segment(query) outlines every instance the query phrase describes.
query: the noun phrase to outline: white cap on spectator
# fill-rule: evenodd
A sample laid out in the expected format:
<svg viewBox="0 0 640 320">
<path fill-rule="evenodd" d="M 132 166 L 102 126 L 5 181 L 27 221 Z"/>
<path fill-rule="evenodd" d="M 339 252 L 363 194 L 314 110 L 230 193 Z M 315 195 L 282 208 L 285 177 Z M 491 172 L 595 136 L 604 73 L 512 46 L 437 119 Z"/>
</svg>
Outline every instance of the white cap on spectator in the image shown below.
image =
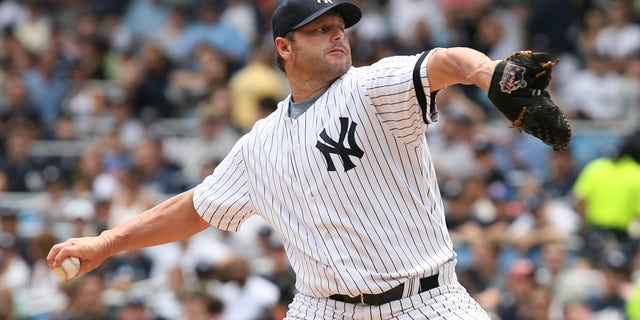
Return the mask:
<svg viewBox="0 0 640 320">
<path fill-rule="evenodd" d="M 70 220 L 79 220 L 89 221 L 93 219 L 95 214 L 95 209 L 92 201 L 82 198 L 77 198 L 68 202 L 63 211 L 64 217 Z"/>
<path fill-rule="evenodd" d="M 106 201 L 111 200 L 118 188 L 119 184 L 117 180 L 113 175 L 109 174 L 99 174 L 95 179 L 92 186 L 94 198 L 101 201 Z"/>
</svg>

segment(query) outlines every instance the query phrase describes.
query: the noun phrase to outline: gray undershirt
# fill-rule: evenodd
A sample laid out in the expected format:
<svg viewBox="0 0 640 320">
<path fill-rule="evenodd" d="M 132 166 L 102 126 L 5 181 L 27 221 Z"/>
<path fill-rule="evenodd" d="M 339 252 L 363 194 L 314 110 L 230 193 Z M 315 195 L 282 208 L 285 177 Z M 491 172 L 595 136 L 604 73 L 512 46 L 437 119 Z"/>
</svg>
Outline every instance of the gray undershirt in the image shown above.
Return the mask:
<svg viewBox="0 0 640 320">
<path fill-rule="evenodd" d="M 318 98 L 328 90 L 328 88 L 321 91 L 315 95 L 303 101 L 299 102 L 294 102 L 293 103 L 291 99 L 288 110 L 288 116 L 293 119 L 296 119 L 309 109 L 318 99 Z"/>
</svg>

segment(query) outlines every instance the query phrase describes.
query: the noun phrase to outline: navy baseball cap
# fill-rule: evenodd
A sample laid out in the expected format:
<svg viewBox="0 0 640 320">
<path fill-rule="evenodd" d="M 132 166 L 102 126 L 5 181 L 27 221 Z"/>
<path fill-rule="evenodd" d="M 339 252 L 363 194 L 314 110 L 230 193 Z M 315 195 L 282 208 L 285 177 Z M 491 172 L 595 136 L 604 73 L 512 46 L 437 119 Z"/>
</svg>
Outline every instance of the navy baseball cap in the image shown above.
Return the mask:
<svg viewBox="0 0 640 320">
<path fill-rule="evenodd" d="M 289 32 L 305 25 L 327 12 L 332 10 L 341 15 L 345 23 L 345 28 L 348 28 L 356 24 L 360 19 L 362 15 L 360 8 L 351 2 L 338 0 L 284 0 L 275 10 L 272 17 L 272 27 L 274 40 L 278 37 L 283 37 Z"/>
</svg>

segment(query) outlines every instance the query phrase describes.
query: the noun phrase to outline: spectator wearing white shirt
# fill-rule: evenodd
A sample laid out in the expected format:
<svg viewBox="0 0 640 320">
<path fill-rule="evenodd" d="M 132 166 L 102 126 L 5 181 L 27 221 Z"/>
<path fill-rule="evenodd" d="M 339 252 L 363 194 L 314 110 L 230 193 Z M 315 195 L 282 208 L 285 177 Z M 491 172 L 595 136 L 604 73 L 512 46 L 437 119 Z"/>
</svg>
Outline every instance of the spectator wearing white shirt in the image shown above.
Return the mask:
<svg viewBox="0 0 640 320">
<path fill-rule="evenodd" d="M 640 24 L 634 22 L 632 18 L 634 11 L 629 1 L 617 0 L 613 0 L 606 8 L 606 17 L 608 24 L 600 30 L 596 36 L 594 45 L 599 54 L 612 57 L 616 62 L 620 62 L 640 50 Z"/>
</svg>

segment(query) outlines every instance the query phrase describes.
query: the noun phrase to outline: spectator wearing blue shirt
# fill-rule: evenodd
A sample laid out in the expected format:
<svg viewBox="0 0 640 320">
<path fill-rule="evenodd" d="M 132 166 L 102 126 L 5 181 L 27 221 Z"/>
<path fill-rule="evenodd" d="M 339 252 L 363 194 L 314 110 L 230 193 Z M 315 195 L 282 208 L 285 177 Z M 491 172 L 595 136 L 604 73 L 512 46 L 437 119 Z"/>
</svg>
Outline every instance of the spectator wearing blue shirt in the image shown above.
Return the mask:
<svg viewBox="0 0 640 320">
<path fill-rule="evenodd" d="M 230 26 L 226 25 L 220 21 L 220 16 L 224 9 L 224 2 L 221 0 L 201 0 L 196 8 L 197 21 L 189 25 L 179 39 L 176 45 L 174 56 L 182 60 L 187 60 L 195 48 L 200 44 L 207 44 L 213 47 L 217 51 L 229 58 L 234 64 L 241 65 L 246 61 L 250 50 L 250 46 L 244 39 L 239 31 Z"/>
<path fill-rule="evenodd" d="M 56 51 L 50 50 L 41 55 L 35 68 L 30 69 L 24 74 L 23 79 L 27 90 L 28 100 L 35 110 L 42 121 L 46 135 L 52 137 L 55 123 L 59 116 L 61 106 L 67 92 L 68 86 L 67 80 L 61 73 L 59 56 Z"/>
<path fill-rule="evenodd" d="M 144 38 L 152 36 L 163 25 L 169 16 L 170 8 L 165 3 L 165 1 L 155 0 L 133 0 L 125 10 L 122 24 L 137 36 Z"/>
</svg>

